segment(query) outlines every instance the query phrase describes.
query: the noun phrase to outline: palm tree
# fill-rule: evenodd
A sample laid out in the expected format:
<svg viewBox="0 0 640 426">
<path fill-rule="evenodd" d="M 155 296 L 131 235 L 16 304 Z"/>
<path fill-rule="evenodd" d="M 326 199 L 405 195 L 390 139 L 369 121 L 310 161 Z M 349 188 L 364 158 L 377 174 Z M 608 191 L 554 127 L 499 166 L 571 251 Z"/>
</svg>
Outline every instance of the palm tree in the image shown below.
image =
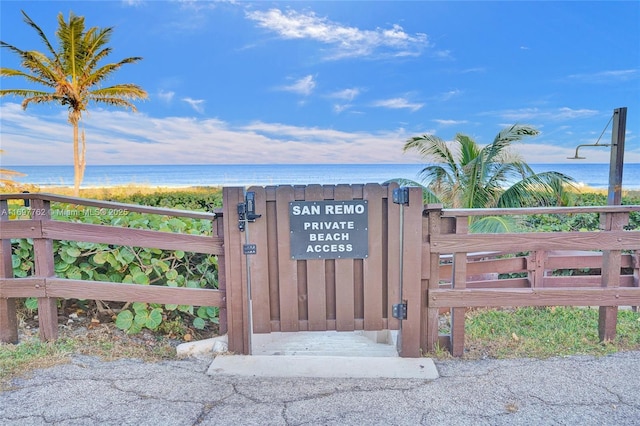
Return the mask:
<svg viewBox="0 0 640 426">
<path fill-rule="evenodd" d="M 70 12 L 68 23 L 61 12 L 58 16 L 58 27 L 56 34 L 58 50 L 54 48 L 42 30 L 23 10 L 22 12 L 26 23 L 35 30 L 46 47 L 47 53 L 31 50 L 22 50 L 1 40 L 0 46 L 14 52 L 20 57 L 22 69 L 0 68 L 0 77 L 23 77 L 28 83 L 44 86 L 46 90 L 26 89 L 0 89 L 0 96 L 12 95 L 24 98 L 22 106 L 25 110 L 30 103 L 58 103 L 68 108 L 68 120 L 73 127 L 74 177 L 74 192 L 78 196 L 85 169 L 86 141 L 84 131 L 79 136 L 79 124 L 90 101 L 113 106 L 136 109 L 129 99 L 146 99 L 147 93 L 135 84 L 119 84 L 102 88 L 102 83 L 124 64 L 135 63 L 143 58 L 137 57 L 130 57 L 117 62 L 102 65 L 98 64 L 111 53 L 112 49 L 107 45 L 113 32 L 113 27 L 103 28 L 93 27 L 86 30 L 84 17 L 77 16 Z"/>
<path fill-rule="evenodd" d="M 509 150 L 512 143 L 540 133 L 534 128 L 524 125 L 514 125 L 501 131 L 491 144 L 481 147 L 471 138 L 463 134 L 457 134 L 451 148 L 448 143 L 436 136 L 428 134 L 411 138 L 404 144 L 404 151 L 415 150 L 427 161 L 434 164 L 425 167 L 420 174 L 426 202 L 440 202 L 450 208 L 497 208 L 560 205 L 566 203 L 567 192 L 563 189 L 575 181 L 570 177 L 555 171 L 536 173 L 516 154 Z M 485 219 L 472 222 L 472 230 L 509 230 L 510 225 Z"/>
</svg>

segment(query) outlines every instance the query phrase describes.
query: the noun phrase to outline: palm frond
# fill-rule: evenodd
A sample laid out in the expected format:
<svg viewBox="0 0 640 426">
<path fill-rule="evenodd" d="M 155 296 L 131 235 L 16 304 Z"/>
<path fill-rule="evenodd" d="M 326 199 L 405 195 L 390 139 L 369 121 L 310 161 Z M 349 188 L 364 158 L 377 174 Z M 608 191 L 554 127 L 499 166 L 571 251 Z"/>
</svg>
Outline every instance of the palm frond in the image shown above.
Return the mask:
<svg viewBox="0 0 640 426">
<path fill-rule="evenodd" d="M 22 10 L 21 12 L 23 15 L 24 21 L 37 32 L 40 38 L 47 48 L 48 50 L 54 57 L 57 56 L 56 52 L 51 44 L 45 34 L 39 26 Z"/>
<path fill-rule="evenodd" d="M 517 227 L 517 221 L 511 216 L 486 216 L 477 218 L 470 223 L 469 230 L 470 233 L 501 233 L 514 232 Z"/>
</svg>

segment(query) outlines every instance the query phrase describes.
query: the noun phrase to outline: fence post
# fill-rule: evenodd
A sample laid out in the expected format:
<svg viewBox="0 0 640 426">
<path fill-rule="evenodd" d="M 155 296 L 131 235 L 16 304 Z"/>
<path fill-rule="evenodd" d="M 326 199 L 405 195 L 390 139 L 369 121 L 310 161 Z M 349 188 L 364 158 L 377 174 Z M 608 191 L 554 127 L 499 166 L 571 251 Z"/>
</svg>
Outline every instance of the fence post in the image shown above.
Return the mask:
<svg viewBox="0 0 640 426">
<path fill-rule="evenodd" d="M 424 341 L 422 346 L 428 351 L 433 351 L 438 343 L 439 337 L 439 308 L 433 308 L 429 307 L 429 300 L 427 294 L 427 299 L 426 308 L 424 308 L 426 318 L 422 321 L 428 326 L 423 334 Z M 427 216 L 428 236 L 441 234 L 441 219 L 443 204 L 428 204 L 425 208 L 425 212 Z M 430 262 L 429 266 L 430 268 L 428 284 L 428 289 L 439 289 L 440 252 L 432 252 L 430 240 L 429 239 L 422 244 L 426 244 L 429 255 Z"/>
<path fill-rule="evenodd" d="M 608 250 L 603 252 L 603 262 L 601 274 L 601 287 L 619 287 L 620 283 L 621 265 L 621 250 Z M 598 328 L 600 341 L 606 342 L 615 339 L 616 333 L 618 306 L 599 306 L 599 321 Z M 628 222 L 628 213 L 606 213 L 603 218 L 604 231 L 621 230 Z"/>
<path fill-rule="evenodd" d="M 465 320 L 466 308 L 451 308 L 451 351 L 452 355 L 458 357 L 462 356 L 464 351 L 465 329 Z M 453 263 L 452 268 L 452 288 L 457 290 L 466 288 L 467 270 L 467 253 L 454 253 L 452 259 Z M 461 216 L 455 218 L 455 234 L 468 234 L 468 217 Z"/>
<path fill-rule="evenodd" d="M 404 226 L 402 263 L 402 299 L 407 301 L 407 319 L 401 322 L 401 341 L 400 356 L 416 358 L 422 356 L 421 349 L 421 337 L 425 332 L 422 328 L 422 317 L 426 304 L 426 293 L 422 288 L 422 273 L 421 269 L 422 255 L 422 229 L 423 221 L 422 216 L 423 208 L 422 189 L 418 187 L 409 187 L 409 205 L 404 207 Z"/>
<path fill-rule="evenodd" d="M 223 213 L 226 289 L 228 340 L 229 351 L 248 355 L 250 351 L 249 339 L 248 298 L 246 291 L 246 284 L 245 261 L 242 249 L 242 235 L 238 227 L 238 213 L 237 208 L 238 204 L 244 202 L 244 192 L 242 187 L 223 187 Z"/>
<path fill-rule="evenodd" d="M 49 341 L 58 339 L 58 322 L 57 299 L 49 297 L 38 297 L 38 312 L 40 335 L 41 340 Z M 53 241 L 48 238 L 34 238 L 35 276 L 45 279 L 45 295 L 46 293 L 46 279 L 55 276 L 53 245 Z M 31 212 L 32 218 L 39 220 L 42 229 L 47 221 L 51 221 L 51 216 L 50 201 L 38 199 L 31 200 Z"/>
<path fill-rule="evenodd" d="M 640 287 L 640 250 L 637 250 L 632 253 L 633 279 L 633 287 Z M 638 312 L 640 310 L 640 306 L 633 306 L 632 308 L 634 312 Z"/>
<path fill-rule="evenodd" d="M 225 255 L 223 254 L 218 255 L 218 290 L 223 294 L 223 298 L 224 306 L 220 306 L 219 311 L 219 331 L 220 335 L 226 334 L 228 332 L 227 311 L 226 283 L 225 262 Z M 214 236 L 223 238 L 223 246 L 224 244 L 224 222 L 225 220 L 224 215 L 221 210 L 215 212 L 220 214 L 214 219 L 212 226 Z"/>
<path fill-rule="evenodd" d="M 12 298 L 0 298 L 0 342 L 7 343 L 18 343 L 18 329 L 17 324 L 16 301 Z M 13 278 L 11 239 L 0 239 L 0 278 Z M 8 205 L 8 201 L 2 200 L 0 203 L 0 222 L 9 220 Z"/>
</svg>

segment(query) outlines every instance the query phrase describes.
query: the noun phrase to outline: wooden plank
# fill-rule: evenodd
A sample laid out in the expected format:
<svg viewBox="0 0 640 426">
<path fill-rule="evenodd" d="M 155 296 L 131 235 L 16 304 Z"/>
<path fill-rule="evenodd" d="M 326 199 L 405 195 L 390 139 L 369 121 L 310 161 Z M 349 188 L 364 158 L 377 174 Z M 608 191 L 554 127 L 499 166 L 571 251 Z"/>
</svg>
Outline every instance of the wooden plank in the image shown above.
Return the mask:
<svg viewBox="0 0 640 426">
<path fill-rule="evenodd" d="M 3 286 L 0 281 L 0 343 L 18 343 L 18 329 L 16 301 L 9 297 L 23 297 L 21 296 L 11 296 L 3 291 Z M 0 279 L 8 279 L 13 278 L 12 257 L 11 240 L 2 235 L 5 227 L 9 222 L 8 205 L 7 200 L 0 200 Z"/>
<path fill-rule="evenodd" d="M 490 307 L 513 306 L 632 306 L 640 303 L 640 288 L 539 288 L 535 289 L 467 289 L 463 290 L 443 289 L 430 289 L 428 295 L 429 304 L 430 308 L 453 307 Z"/>
<path fill-rule="evenodd" d="M 608 250 L 603 252 L 601 278 L 601 284 L 603 288 L 614 288 L 619 287 L 620 276 L 621 254 L 621 250 Z M 599 311 L 599 337 L 601 341 L 606 342 L 614 340 L 616 335 L 618 305 L 610 305 L 608 306 L 600 306 Z M 606 226 L 605 231 L 615 230 L 613 231 L 621 230 L 628 222 L 628 215 L 621 213 L 610 213 L 603 217 Z"/>
<path fill-rule="evenodd" d="M 13 298 L 37 297 L 39 298 L 46 297 L 45 281 L 45 277 L 29 277 L 25 278 L 0 278 L 0 300 L 7 300 Z"/>
<path fill-rule="evenodd" d="M 297 274 L 297 282 L 298 318 L 301 331 L 308 330 L 308 301 L 307 278 L 307 274 L 306 261 L 302 260 L 296 262 Z M 304 322 L 306 328 L 302 328 L 302 323 Z"/>
<path fill-rule="evenodd" d="M 222 246 L 223 239 L 219 237 L 214 237 L 163 232 L 147 230 L 71 222 L 31 220 L 15 220 L 3 225 L 0 231 L 1 238 L 48 238 L 56 240 L 66 240 L 154 248 L 170 250 L 179 250 L 213 254 L 223 254 Z"/>
<path fill-rule="evenodd" d="M 422 188 L 412 186 L 409 190 L 409 205 L 404 206 L 403 260 L 402 269 L 402 299 L 407 303 L 407 319 L 401 322 L 401 347 L 399 351 L 399 356 L 416 358 L 422 356 L 421 349 L 423 311 L 426 305 L 424 298 L 421 267 L 422 254 L 421 250 L 422 238 L 422 213 L 423 209 L 422 198 Z"/>
<path fill-rule="evenodd" d="M 475 261 L 467 261 L 467 275 L 470 276 L 481 275 L 489 273 L 507 273 L 522 272 L 527 270 L 526 257 L 516 257 L 512 258 L 506 258 Z M 453 264 L 446 264 L 444 265 L 440 265 L 440 275 L 441 279 L 452 276 L 452 270 Z M 470 259 L 468 255 L 466 259 Z"/>
<path fill-rule="evenodd" d="M 306 261 L 302 260 L 303 261 L 296 261 L 297 275 L 297 287 L 298 315 L 299 331 L 308 331 L 309 324 L 308 317 L 308 300 L 307 277 Z M 294 199 L 297 201 L 305 201 L 305 185 L 294 185 Z"/>
<path fill-rule="evenodd" d="M 394 182 L 388 185 L 387 200 L 387 247 L 385 252 L 386 258 L 387 274 L 386 278 L 387 286 L 387 309 L 388 327 L 392 330 L 400 330 L 400 321 L 392 316 L 392 307 L 394 304 L 401 303 L 400 274 L 400 207 L 392 202 L 392 196 L 393 190 L 399 188 L 398 184 Z"/>
<path fill-rule="evenodd" d="M 432 305 L 431 299 L 428 299 L 427 309 L 425 311 L 425 315 L 422 321 L 425 330 L 422 335 L 421 346 L 426 352 L 434 351 L 439 341 L 439 311 L 438 307 Z M 425 210 L 427 215 L 426 219 L 427 223 L 422 225 L 428 227 L 428 232 L 429 242 L 434 239 L 446 237 L 441 234 L 441 221 L 442 205 L 436 204 L 434 205 L 426 205 Z M 439 289 L 439 282 L 440 258 L 439 253 L 433 251 L 432 243 L 422 243 L 427 246 L 427 250 L 430 254 L 430 265 L 431 271 L 429 275 L 428 286 L 428 292 Z"/>
<path fill-rule="evenodd" d="M 130 302 L 138 302 L 218 307 L 224 304 L 223 298 L 225 294 L 218 290 L 190 288 L 182 288 L 162 286 L 115 283 L 80 280 L 74 280 L 55 278 L 46 278 L 46 293 L 48 297 Z"/>
<path fill-rule="evenodd" d="M 291 259 L 290 250 L 290 234 L 289 203 L 294 200 L 294 191 L 292 186 L 277 186 L 276 191 L 277 240 L 278 257 L 280 316 L 280 321 L 281 331 L 299 331 L 297 268 L 296 260 Z"/>
<path fill-rule="evenodd" d="M 248 226 L 248 235 L 250 243 L 256 244 L 257 248 L 256 254 L 247 256 L 251 270 L 251 292 L 253 333 L 271 333 L 271 321 L 269 283 L 269 268 L 267 232 L 266 201 L 266 193 L 264 188 L 255 186 L 247 190 L 255 193 L 255 209 L 257 214 L 263 215 Z"/>
<path fill-rule="evenodd" d="M 215 255 L 224 253 L 222 246 L 224 239 L 217 237 L 174 233 L 100 225 L 53 221 L 43 222 L 42 237 L 58 240 L 67 240 L 130 246 L 154 248 L 168 250 L 180 250 L 190 252 L 206 253 Z"/>
<path fill-rule="evenodd" d="M 327 297 L 325 285 L 325 267 L 323 259 L 311 259 L 306 261 L 307 295 L 308 293 L 308 310 L 309 330 L 316 331 L 323 331 L 327 329 Z M 321 201 L 323 198 L 323 189 L 321 185 L 308 185 L 305 190 L 305 201 Z"/>
<path fill-rule="evenodd" d="M 528 268 L 528 277 L 530 281 L 531 287 L 539 287 L 544 284 L 545 272 L 546 267 L 545 266 L 547 255 L 545 250 L 538 250 L 533 252 L 529 255 Z"/>
<path fill-rule="evenodd" d="M 466 307 L 451 308 L 451 352 L 453 356 L 459 357 L 463 355 L 464 351 L 465 327 L 465 323 Z M 453 253 L 452 284 L 453 289 L 459 290 L 466 288 L 467 270 L 467 253 L 461 252 Z M 459 235 L 468 235 L 468 222 L 469 218 L 461 216 L 456 218 L 456 223 L 455 232 Z"/>
<path fill-rule="evenodd" d="M 224 187 L 223 194 L 225 267 L 227 291 L 228 343 L 230 351 L 241 354 L 249 354 L 250 350 L 246 287 L 242 250 L 243 236 L 238 228 L 237 204 L 244 201 L 243 188 L 235 187 Z"/>
<path fill-rule="evenodd" d="M 267 199 L 266 208 L 268 263 L 268 270 L 269 292 L 271 327 L 271 331 L 280 331 L 280 310 L 278 264 L 279 260 L 278 253 L 277 223 L 276 204 L 276 186 L 265 186 L 266 201 Z"/>
<path fill-rule="evenodd" d="M 43 238 L 42 232 L 41 219 L 9 220 L 5 220 L 0 228 L 0 238 L 4 240 L 27 238 Z M 6 212 L 7 208 L 2 211 Z"/>
<path fill-rule="evenodd" d="M 324 263 L 325 273 L 326 310 L 327 314 L 327 330 L 336 330 L 336 292 L 335 269 L 335 260 L 331 259 L 327 259 Z M 334 185 L 323 185 L 323 200 L 333 200 L 335 187 Z"/>
<path fill-rule="evenodd" d="M 216 218 L 216 213 L 202 212 L 146 206 L 135 204 L 128 204 L 109 201 L 97 200 L 44 193 L 20 193 L 18 194 L 0 194 L 0 200 L 18 199 L 41 200 L 45 200 L 82 206 L 97 207 L 105 210 L 104 214 L 118 214 L 122 215 L 128 212 L 134 212 L 176 217 L 187 217 L 197 219 L 212 220 Z M 50 215 L 50 209 L 45 212 Z"/>
<path fill-rule="evenodd" d="M 220 335 L 228 334 L 228 323 L 226 299 L 226 283 L 225 258 L 224 254 L 217 255 L 218 265 L 218 288 L 222 294 L 222 302 L 219 308 L 219 331 Z M 224 238 L 224 219 L 222 215 L 222 211 L 220 211 L 218 217 L 213 224 L 214 235 L 218 237 Z"/>
<path fill-rule="evenodd" d="M 453 235 L 446 235 L 432 236 L 430 243 L 433 252 L 444 253 L 481 251 L 504 251 L 561 250 L 577 249 L 582 250 L 613 250 L 636 249 L 640 248 L 640 231 L 604 231 L 600 232 L 552 232 L 530 233 L 510 233 L 500 234 L 500 239 L 491 234 Z"/>
<path fill-rule="evenodd" d="M 627 213 L 635 211 L 640 211 L 640 205 L 626 205 L 624 206 L 589 206 L 567 207 L 544 207 L 522 208 L 490 208 L 482 209 L 478 208 L 464 209 L 447 209 L 443 211 L 443 217 L 472 216 L 488 216 L 511 215 L 532 215 L 555 214 L 576 214 L 599 213 Z"/>
<path fill-rule="evenodd" d="M 585 275 L 583 276 L 551 276 L 545 277 L 544 283 L 544 287 L 548 288 L 559 287 L 600 287 L 602 284 L 602 279 L 600 275 Z M 625 276 L 620 276 L 618 281 L 619 287 L 633 287 L 633 275 L 627 275 Z"/>
<path fill-rule="evenodd" d="M 41 340 L 46 341 L 56 340 L 58 337 L 58 322 L 57 299 L 49 297 L 38 297 L 38 308 L 39 330 Z M 35 261 L 35 276 L 41 278 L 46 278 L 55 276 L 53 247 L 53 240 L 46 238 L 37 238 L 33 240 Z M 38 200 L 32 200 L 31 207 L 33 210 L 45 212 L 39 217 L 42 221 L 42 227 L 44 228 L 50 220 L 50 205 L 48 201 Z"/>
<path fill-rule="evenodd" d="M 369 234 L 368 249 L 368 258 L 363 261 L 364 330 L 382 330 L 383 298 L 383 233 L 386 231 L 383 226 L 383 213 L 384 215 L 382 199 L 386 191 L 379 184 L 366 184 L 363 191 L 363 198 L 367 201 L 369 218 L 368 229 Z"/>
<path fill-rule="evenodd" d="M 339 331 L 349 331 L 354 330 L 355 325 L 354 321 L 355 317 L 354 296 L 354 264 L 353 259 L 335 259 L 336 322 L 336 329 Z M 350 186 L 345 184 L 335 185 L 334 194 L 334 200 L 348 200 L 352 199 L 352 191 Z"/>
</svg>

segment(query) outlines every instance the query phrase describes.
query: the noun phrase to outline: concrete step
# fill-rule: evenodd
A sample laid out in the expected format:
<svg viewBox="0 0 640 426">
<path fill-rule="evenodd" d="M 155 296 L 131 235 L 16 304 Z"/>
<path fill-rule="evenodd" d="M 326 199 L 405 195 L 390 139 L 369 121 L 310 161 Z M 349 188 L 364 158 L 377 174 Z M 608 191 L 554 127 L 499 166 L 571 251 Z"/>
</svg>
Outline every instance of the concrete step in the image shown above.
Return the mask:
<svg viewBox="0 0 640 426">
<path fill-rule="evenodd" d="M 433 360 L 429 358 L 371 357 L 309 356 L 274 356 L 252 355 L 219 355 L 213 360 L 206 374 L 213 376 L 224 375 L 259 377 L 300 377 L 323 378 L 390 378 L 436 380 L 439 375 Z"/>
<path fill-rule="evenodd" d="M 362 331 L 344 332 L 331 331 L 317 332 L 277 332 L 266 334 L 253 334 L 251 340 L 252 355 L 270 355 L 319 356 L 383 357 L 399 357 L 394 343 L 393 332 L 387 331 L 378 332 L 366 332 Z"/>
</svg>

